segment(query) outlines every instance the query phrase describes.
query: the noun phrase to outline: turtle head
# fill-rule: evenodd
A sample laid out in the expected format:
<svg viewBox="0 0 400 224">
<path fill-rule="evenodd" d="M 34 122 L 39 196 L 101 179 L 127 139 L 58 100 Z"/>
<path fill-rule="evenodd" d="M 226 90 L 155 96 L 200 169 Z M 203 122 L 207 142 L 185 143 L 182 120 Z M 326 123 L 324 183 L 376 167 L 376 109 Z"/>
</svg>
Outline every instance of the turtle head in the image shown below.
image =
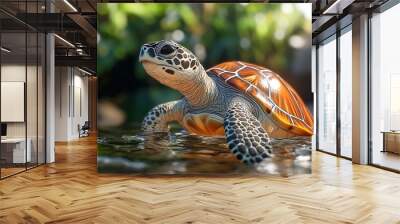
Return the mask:
<svg viewBox="0 0 400 224">
<path fill-rule="evenodd" d="M 196 56 L 190 51 L 184 47 L 172 41 L 166 40 L 162 40 L 157 42 L 149 43 L 143 45 L 140 51 L 139 60 L 143 65 L 147 73 L 161 83 L 170 87 L 178 90 L 182 84 L 192 82 L 200 77 L 204 70 Z"/>
</svg>

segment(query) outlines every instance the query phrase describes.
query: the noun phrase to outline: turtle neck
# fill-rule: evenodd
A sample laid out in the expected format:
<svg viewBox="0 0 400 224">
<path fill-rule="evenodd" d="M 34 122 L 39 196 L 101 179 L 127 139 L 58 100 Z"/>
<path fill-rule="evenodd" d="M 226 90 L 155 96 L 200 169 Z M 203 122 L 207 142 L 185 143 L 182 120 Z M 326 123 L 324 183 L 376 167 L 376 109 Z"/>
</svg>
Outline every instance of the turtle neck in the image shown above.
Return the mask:
<svg viewBox="0 0 400 224">
<path fill-rule="evenodd" d="M 194 80 L 192 82 L 183 84 L 181 89 L 179 90 L 185 97 L 190 105 L 194 107 L 205 107 L 212 101 L 217 97 L 218 91 L 216 87 L 216 84 L 212 78 L 208 76 L 204 69 L 201 70 Z"/>
</svg>

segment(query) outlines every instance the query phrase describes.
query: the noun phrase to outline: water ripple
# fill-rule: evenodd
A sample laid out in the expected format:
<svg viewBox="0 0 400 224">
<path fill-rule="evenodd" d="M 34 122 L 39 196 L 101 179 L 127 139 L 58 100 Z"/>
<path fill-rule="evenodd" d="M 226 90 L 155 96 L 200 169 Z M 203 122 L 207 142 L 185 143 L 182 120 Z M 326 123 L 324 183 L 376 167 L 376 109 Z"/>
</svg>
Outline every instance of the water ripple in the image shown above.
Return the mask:
<svg viewBox="0 0 400 224">
<path fill-rule="evenodd" d="M 262 175 L 266 174 L 288 176 L 307 173 L 311 173 L 311 142 L 309 137 L 300 137 L 281 139 L 272 139 L 273 151 L 274 157 L 266 160 L 259 164 L 252 166 L 248 166 L 241 163 L 229 152 L 224 138 L 207 137 L 192 135 L 182 130 L 166 134 L 166 133 L 145 134 L 136 129 L 124 130 L 100 132 L 98 140 L 99 151 L 98 164 L 99 172 L 127 173 L 138 174 L 176 174 L 193 175 L 210 174 L 214 175 L 237 174 L 249 174 Z"/>
</svg>

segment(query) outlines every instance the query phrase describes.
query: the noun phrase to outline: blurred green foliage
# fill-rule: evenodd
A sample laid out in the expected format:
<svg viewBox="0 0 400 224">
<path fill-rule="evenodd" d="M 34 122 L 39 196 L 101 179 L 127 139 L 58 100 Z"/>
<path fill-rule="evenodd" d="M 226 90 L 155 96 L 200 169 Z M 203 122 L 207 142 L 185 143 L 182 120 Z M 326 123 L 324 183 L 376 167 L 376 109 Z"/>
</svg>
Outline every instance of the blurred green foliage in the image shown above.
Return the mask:
<svg viewBox="0 0 400 224">
<path fill-rule="evenodd" d="M 290 65 L 300 56 L 293 54 L 301 49 L 309 49 L 311 45 L 311 10 L 306 11 L 304 5 L 310 4 L 264 4 L 260 3 L 246 4 L 221 4 L 209 3 L 205 4 L 127 3 L 105 3 L 98 5 L 98 30 L 100 35 L 98 47 L 98 64 L 97 69 L 100 79 L 100 99 L 110 99 L 127 114 L 128 122 L 140 120 L 148 109 L 159 103 L 174 99 L 180 95 L 176 92 L 160 85 L 146 75 L 138 59 L 140 47 L 145 43 L 165 39 L 175 40 L 194 52 L 199 58 L 204 67 L 208 68 L 219 63 L 230 60 L 242 60 L 268 67 L 280 73 L 290 73 Z"/>
</svg>

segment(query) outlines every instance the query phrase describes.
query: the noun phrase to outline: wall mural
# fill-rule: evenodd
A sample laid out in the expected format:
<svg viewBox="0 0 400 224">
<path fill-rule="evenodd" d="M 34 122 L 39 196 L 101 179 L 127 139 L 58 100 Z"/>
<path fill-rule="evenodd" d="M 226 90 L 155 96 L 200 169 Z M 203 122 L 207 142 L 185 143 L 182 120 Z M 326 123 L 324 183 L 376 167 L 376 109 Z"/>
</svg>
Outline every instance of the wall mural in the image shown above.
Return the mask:
<svg viewBox="0 0 400 224">
<path fill-rule="evenodd" d="M 214 3 L 190 4 L 105 3 L 98 5 L 99 20 L 98 25 L 99 121 L 98 152 L 98 171 L 102 172 L 138 174 L 217 175 L 242 174 L 263 175 L 270 174 L 287 176 L 311 172 L 311 138 L 313 131 L 311 80 L 311 4 L 306 3 L 296 4 L 289 3 L 279 4 L 218 4 Z"/>
</svg>

